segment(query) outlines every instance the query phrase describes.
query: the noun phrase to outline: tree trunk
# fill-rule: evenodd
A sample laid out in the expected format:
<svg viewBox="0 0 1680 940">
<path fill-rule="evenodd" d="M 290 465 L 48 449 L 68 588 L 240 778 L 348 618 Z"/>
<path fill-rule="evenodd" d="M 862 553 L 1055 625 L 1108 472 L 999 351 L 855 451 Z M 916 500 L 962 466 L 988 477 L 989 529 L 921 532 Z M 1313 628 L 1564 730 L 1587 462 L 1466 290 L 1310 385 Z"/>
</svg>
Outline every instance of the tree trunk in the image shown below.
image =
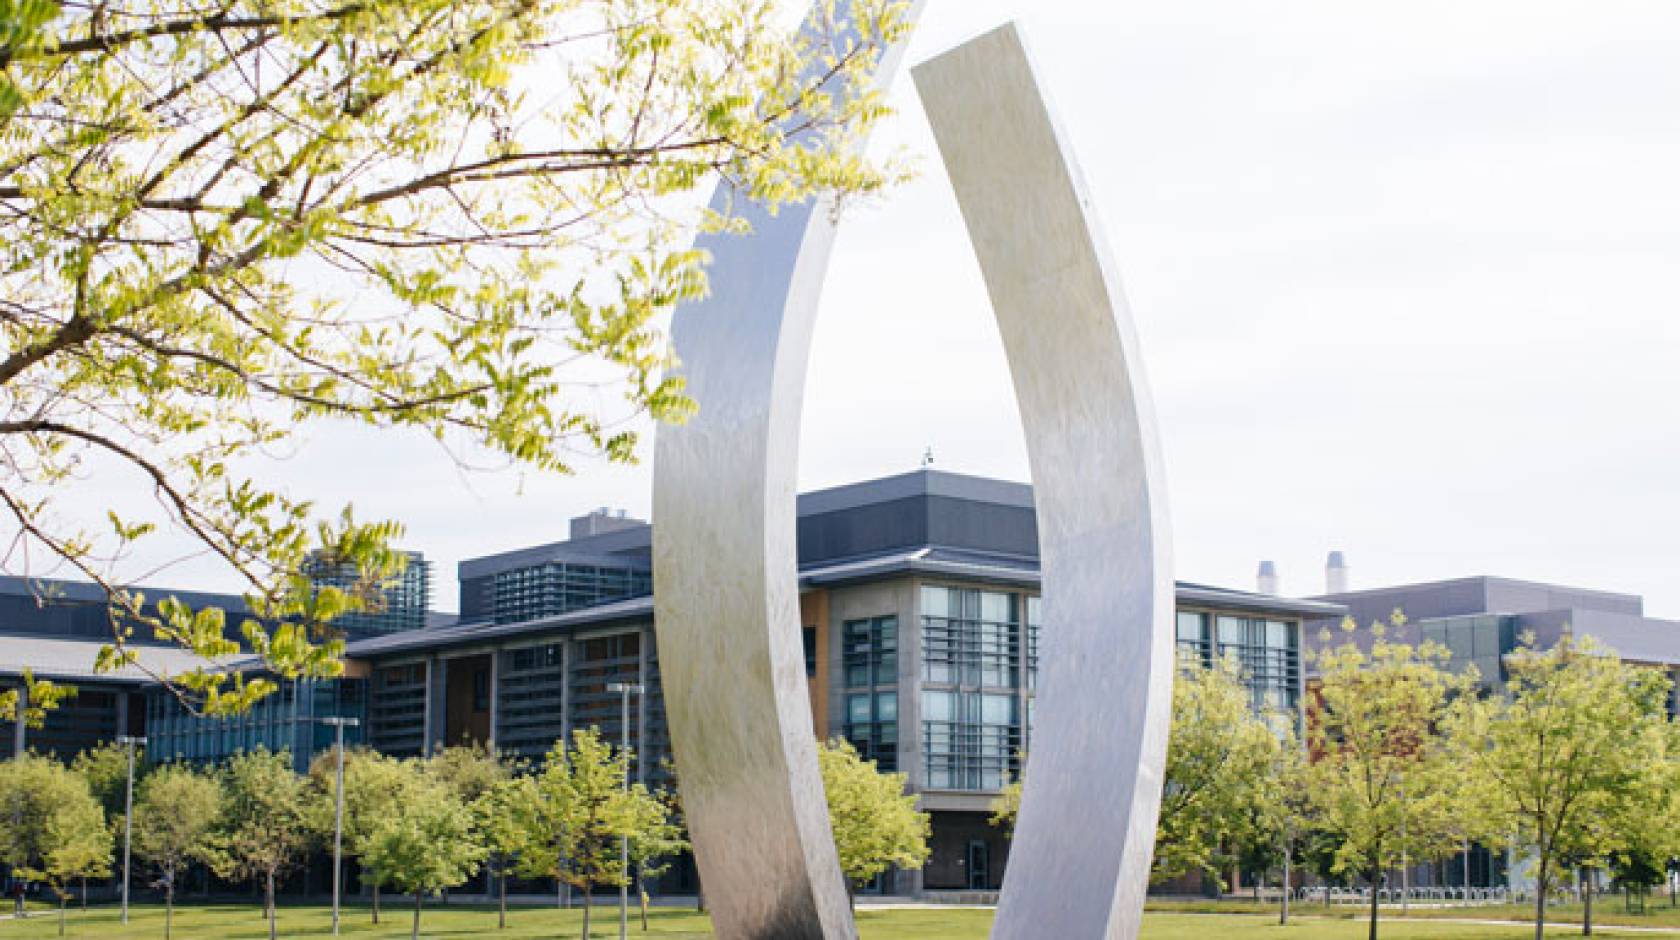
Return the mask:
<svg viewBox="0 0 1680 940">
<path fill-rule="evenodd" d="M 1583 902 L 1584 906 L 1582 935 L 1587 936 L 1592 936 L 1593 896 L 1593 885 L 1591 879 L 1590 870 L 1583 866 L 1580 870 L 1582 880 Z"/>
<path fill-rule="evenodd" d="M 268 926 L 269 940 L 276 940 L 277 934 L 276 918 L 275 885 L 274 872 L 271 870 L 266 873 L 265 882 L 265 903 L 268 913 Z"/>
<path fill-rule="evenodd" d="M 1378 936 L 1379 906 L 1378 892 L 1381 875 L 1381 870 L 1377 865 L 1373 865 L 1369 875 L 1371 894 L 1370 918 L 1368 936 L 1369 940 L 1377 940 Z"/>
<path fill-rule="evenodd" d="M 87 880 L 84 875 L 81 879 L 80 907 L 84 913 L 87 909 Z"/>
<path fill-rule="evenodd" d="M 584 897 L 582 927 L 582 935 L 584 940 L 588 940 L 590 935 L 592 902 L 592 885 L 586 885 L 583 888 Z"/>
<path fill-rule="evenodd" d="M 372 923 L 377 926 L 380 921 L 380 884 L 374 883 L 372 893 Z"/>
<path fill-rule="evenodd" d="M 58 936 L 62 937 L 65 933 L 65 912 L 67 901 L 66 897 L 60 894 L 60 915 L 58 921 Z"/>
<path fill-rule="evenodd" d="M 418 940 L 423 899 L 423 892 L 417 888 L 414 893 L 415 903 L 411 933 L 411 940 Z"/>
<path fill-rule="evenodd" d="M 166 884 L 166 903 L 165 940 L 171 940 L 174 890 L 173 878 L 172 875 Z"/>
<path fill-rule="evenodd" d="M 1546 883 L 1548 871 L 1548 860 L 1544 851 L 1542 851 L 1538 871 L 1536 905 L 1536 940 L 1544 940 L 1544 933 L 1546 906 Z"/>
<path fill-rule="evenodd" d="M 642 932 L 646 933 L 649 929 L 648 912 L 648 896 L 643 885 L 640 877 L 637 877 L 636 886 L 641 915 L 641 926 Z"/>
<path fill-rule="evenodd" d="M 507 874 L 504 866 L 498 864 L 497 873 L 499 884 L 499 908 L 498 929 L 505 929 L 506 925 L 507 905 Z"/>
</svg>

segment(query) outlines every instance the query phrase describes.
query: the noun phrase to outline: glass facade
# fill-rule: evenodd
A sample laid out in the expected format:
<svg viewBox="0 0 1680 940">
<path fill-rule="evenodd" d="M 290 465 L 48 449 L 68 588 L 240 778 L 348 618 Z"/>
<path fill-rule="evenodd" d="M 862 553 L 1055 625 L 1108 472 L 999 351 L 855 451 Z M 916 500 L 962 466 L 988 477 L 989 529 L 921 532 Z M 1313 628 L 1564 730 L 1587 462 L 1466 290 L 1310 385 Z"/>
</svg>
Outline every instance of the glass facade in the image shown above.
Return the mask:
<svg viewBox="0 0 1680 940">
<path fill-rule="evenodd" d="M 557 562 L 536 566 L 496 572 L 491 586 L 493 619 L 495 623 L 517 623 L 652 593 L 652 576 L 648 569 Z"/>
<path fill-rule="evenodd" d="M 1018 769 L 1024 742 L 1022 708 L 1025 633 L 1021 617 L 1021 596 L 1012 593 L 927 585 L 920 592 L 922 631 L 922 748 L 928 789 L 988 790 L 1000 788 Z M 1031 645 L 1036 658 L 1036 640 Z"/>
<path fill-rule="evenodd" d="M 424 751 L 426 721 L 428 666 L 424 663 L 407 663 L 399 665 L 378 667 L 372 673 L 368 695 L 368 741 L 373 748 L 385 754 L 402 757 L 418 756 Z"/>
<path fill-rule="evenodd" d="M 380 588 L 379 596 L 368 610 L 346 614 L 332 621 L 332 627 L 351 637 L 360 638 L 423 628 L 431 597 L 431 564 L 419 553 L 409 553 L 407 563 L 402 574 Z M 316 585 L 337 587 L 347 591 L 358 590 L 362 587 L 358 573 L 350 566 L 327 564 L 316 554 L 305 563 L 305 571 Z"/>
<path fill-rule="evenodd" d="M 317 719 L 332 716 L 363 718 L 367 684 L 366 680 L 343 678 L 332 680 L 299 680 L 282 682 L 276 692 L 258 701 L 246 714 L 228 718 L 206 718 L 191 712 L 173 693 L 155 688 L 146 695 L 148 759 L 167 762 L 219 763 L 234 755 L 261 747 L 273 752 L 288 751 L 293 757 L 295 769 L 305 771 L 313 756 L 332 747 L 337 731 Z M 346 745 L 362 744 L 362 727 L 345 727 Z"/>
<path fill-rule="evenodd" d="M 498 665 L 499 705 L 496 738 L 498 749 L 505 753 L 535 761 L 541 760 L 564 734 L 565 677 L 566 671 L 565 644 L 560 641 L 502 651 Z"/>
<path fill-rule="evenodd" d="M 898 619 L 894 615 L 846 621 L 842 631 L 842 661 L 845 703 L 843 734 L 864 759 L 876 761 L 878 769 L 895 772 L 898 768 Z"/>
<path fill-rule="evenodd" d="M 1301 682 L 1300 628 L 1297 622 L 1200 611 L 1180 611 L 1177 615 L 1177 648 L 1180 662 L 1186 665 L 1211 666 L 1216 659 L 1231 657 L 1236 660 L 1252 693 L 1252 704 L 1256 710 L 1283 713 L 1293 712 L 1298 708 Z"/>
<path fill-rule="evenodd" d="M 1446 648 L 1451 655 L 1446 668 L 1459 673 L 1468 665 L 1474 665 L 1480 673 L 1480 684 L 1485 689 L 1502 690 L 1506 679 L 1502 656 L 1516 648 L 1515 617 L 1495 615 L 1479 615 L 1422 620 L 1417 623 L 1420 641 L 1436 643 Z"/>
</svg>

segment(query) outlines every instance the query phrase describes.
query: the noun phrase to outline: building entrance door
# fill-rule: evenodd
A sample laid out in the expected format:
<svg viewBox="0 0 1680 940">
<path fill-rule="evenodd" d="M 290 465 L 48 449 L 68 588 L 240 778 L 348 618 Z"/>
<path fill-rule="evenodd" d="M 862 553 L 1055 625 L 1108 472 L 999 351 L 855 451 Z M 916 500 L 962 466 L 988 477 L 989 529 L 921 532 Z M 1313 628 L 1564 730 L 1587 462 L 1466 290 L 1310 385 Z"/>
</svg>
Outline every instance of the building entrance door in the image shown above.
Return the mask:
<svg viewBox="0 0 1680 940">
<path fill-rule="evenodd" d="M 968 890 L 987 890 L 990 885 L 989 845 L 985 841 L 974 840 L 969 843 L 967 856 Z"/>
</svg>

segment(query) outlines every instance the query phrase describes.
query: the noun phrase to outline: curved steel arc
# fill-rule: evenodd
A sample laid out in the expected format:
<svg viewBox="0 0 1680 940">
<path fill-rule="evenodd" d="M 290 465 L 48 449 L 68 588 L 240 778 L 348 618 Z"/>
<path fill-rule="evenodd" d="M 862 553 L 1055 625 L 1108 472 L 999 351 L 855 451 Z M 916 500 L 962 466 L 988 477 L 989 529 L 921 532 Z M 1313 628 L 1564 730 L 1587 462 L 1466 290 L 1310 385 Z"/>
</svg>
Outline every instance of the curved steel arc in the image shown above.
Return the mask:
<svg viewBox="0 0 1680 940">
<path fill-rule="evenodd" d="M 653 512 L 656 627 L 662 686 L 685 816 L 717 933 L 727 940 L 853 940 L 857 935 L 830 830 L 812 731 L 799 616 L 795 535 L 797 447 L 811 334 L 836 228 L 831 206 L 811 202 L 784 207 L 774 216 L 723 185 L 712 205 L 745 216 L 754 229 L 750 237 L 711 237 L 700 244 L 711 252 L 709 299 L 677 312 L 672 335 L 689 393 L 702 407 L 689 423 L 660 429 L 656 440 Z M 876 85 L 887 86 L 905 52 L 902 42 L 883 51 L 875 67 Z M 828 3 L 816 0 L 807 29 L 828 29 Z M 844 0 L 834 5 L 834 22 L 847 29 L 850 7 Z M 919 17 L 923 0 L 915 0 L 906 14 L 912 25 Z"/>
<path fill-rule="evenodd" d="M 1014 28 L 1005 27 L 918 68 L 918 81 L 981 263 L 1005 341 L 1031 453 L 1039 521 L 1048 629 L 1030 774 L 994 937 L 1129 937 L 1135 935 L 1152 848 L 1170 702 L 1172 598 L 1159 456 L 1130 320 L 1078 179 Z M 754 236 L 713 241 L 712 299 L 680 311 L 672 332 L 690 391 L 703 408 L 687 425 L 660 429 L 656 450 L 654 562 L 662 683 L 684 804 L 703 884 L 720 937 L 730 940 L 851 940 L 856 934 L 832 841 L 817 765 L 799 631 L 795 530 L 797 444 L 812 326 L 835 230 L 828 207 L 804 204 L 773 216 L 753 210 Z M 903 49 L 886 52 L 876 74 L 885 85 Z"/>
<path fill-rule="evenodd" d="M 1043 657 L 1024 790 L 993 938 L 1135 938 L 1148 879 L 1165 762 L 1173 673 L 1173 589 L 1163 470 L 1142 361 L 1130 314 L 1082 178 L 1042 91 L 1018 30 L 1009 24 L 915 68 L 915 77 L 980 264 L 1006 350 L 1029 451 L 1039 532 L 1044 612 Z"/>
</svg>

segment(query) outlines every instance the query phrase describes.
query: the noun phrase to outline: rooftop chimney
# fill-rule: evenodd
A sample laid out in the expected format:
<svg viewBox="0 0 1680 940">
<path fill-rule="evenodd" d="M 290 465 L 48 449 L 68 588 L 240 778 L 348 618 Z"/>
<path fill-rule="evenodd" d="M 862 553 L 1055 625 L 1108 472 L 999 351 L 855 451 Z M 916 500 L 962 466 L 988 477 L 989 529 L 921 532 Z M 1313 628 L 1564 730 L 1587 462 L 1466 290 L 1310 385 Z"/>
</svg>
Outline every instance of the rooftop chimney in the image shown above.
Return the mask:
<svg viewBox="0 0 1680 940">
<path fill-rule="evenodd" d="M 1275 595 L 1279 594 L 1279 580 L 1275 563 L 1269 560 L 1260 562 L 1257 578 L 1257 591 L 1262 594 Z"/>
<path fill-rule="evenodd" d="M 1326 565 L 1326 592 L 1333 595 L 1346 593 L 1349 589 L 1349 569 L 1342 551 L 1337 550 L 1329 553 Z"/>
</svg>

